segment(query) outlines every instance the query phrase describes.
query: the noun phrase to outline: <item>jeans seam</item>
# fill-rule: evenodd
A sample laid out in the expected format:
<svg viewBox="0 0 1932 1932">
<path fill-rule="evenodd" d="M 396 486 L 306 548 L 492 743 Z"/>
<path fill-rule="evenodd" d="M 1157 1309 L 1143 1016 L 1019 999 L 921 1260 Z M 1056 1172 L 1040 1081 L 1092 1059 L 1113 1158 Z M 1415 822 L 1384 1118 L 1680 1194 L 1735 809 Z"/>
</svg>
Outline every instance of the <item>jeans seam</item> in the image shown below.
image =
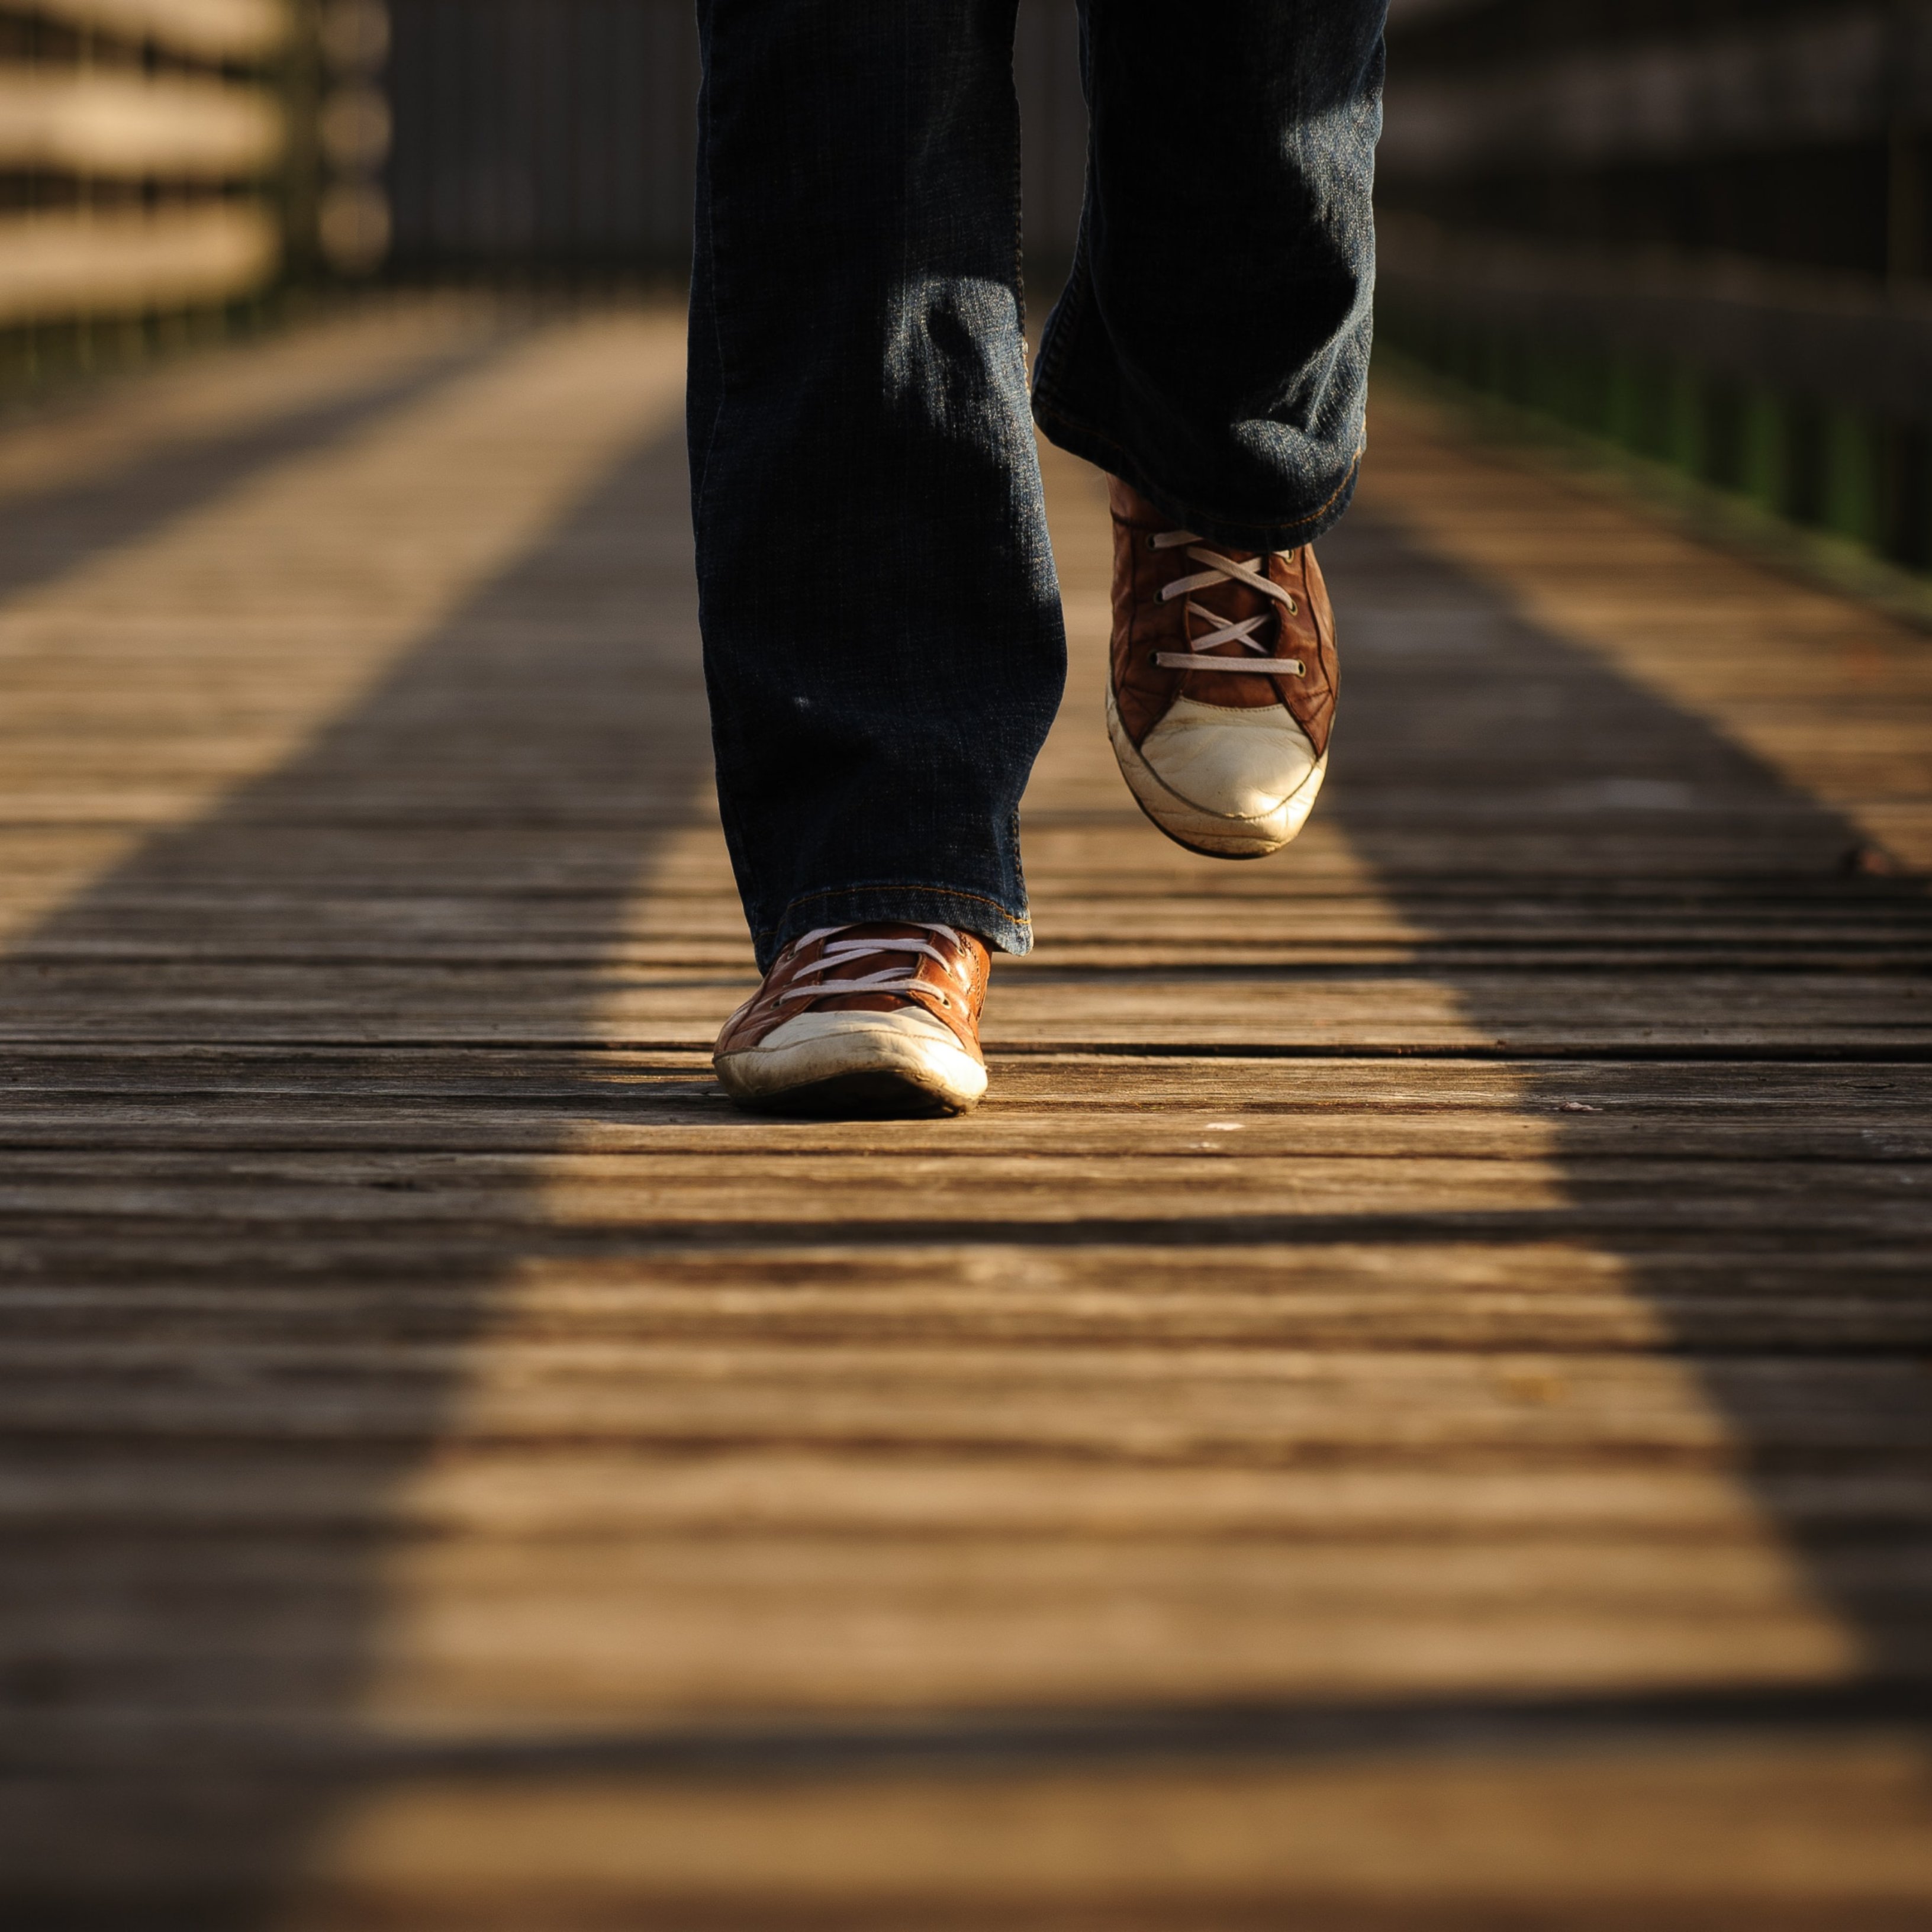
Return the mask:
<svg viewBox="0 0 1932 1932">
<path fill-rule="evenodd" d="M 708 259 L 710 289 L 709 318 L 716 374 L 716 393 L 696 478 L 692 518 L 694 544 L 710 524 L 715 454 L 728 399 L 729 382 L 725 349 L 716 220 L 717 184 L 710 162 L 716 63 L 712 35 L 704 38 L 704 58 L 695 168 L 702 178 L 704 221 L 702 237 L 694 233 L 694 255 L 700 245 Z M 748 872 L 754 863 L 752 841 L 746 838 L 741 818 L 718 788 L 722 824 L 736 872 L 741 861 Z"/>
<path fill-rule="evenodd" d="M 1014 238 L 1013 286 L 1018 316 L 1022 381 L 1024 376 L 1024 340 L 1027 302 L 1025 282 L 1025 235 L 1024 212 L 1024 166 L 1016 76 L 1013 85 L 1014 116 L 1011 176 Z M 1016 27 L 1018 6 L 1016 0 L 1014 11 Z"/>
<path fill-rule="evenodd" d="M 712 458 L 725 406 L 728 386 L 718 280 L 718 253 L 716 242 L 716 184 L 710 164 L 709 130 L 712 116 L 710 100 L 704 100 L 703 136 L 698 146 L 698 164 L 704 176 L 704 232 L 701 242 L 710 262 L 711 332 L 717 373 L 718 391 L 706 434 L 699 478 L 698 516 L 701 518 L 709 496 Z M 705 94 L 709 95 L 712 84 L 712 61 L 707 58 L 704 79 Z"/>
<path fill-rule="evenodd" d="M 1067 338 L 1084 315 L 1088 296 L 1086 213 L 1084 206 L 1072 262 L 1066 284 L 1043 335 L 1041 354 L 1034 390 L 1035 399 L 1052 394 L 1068 356 Z"/>
</svg>

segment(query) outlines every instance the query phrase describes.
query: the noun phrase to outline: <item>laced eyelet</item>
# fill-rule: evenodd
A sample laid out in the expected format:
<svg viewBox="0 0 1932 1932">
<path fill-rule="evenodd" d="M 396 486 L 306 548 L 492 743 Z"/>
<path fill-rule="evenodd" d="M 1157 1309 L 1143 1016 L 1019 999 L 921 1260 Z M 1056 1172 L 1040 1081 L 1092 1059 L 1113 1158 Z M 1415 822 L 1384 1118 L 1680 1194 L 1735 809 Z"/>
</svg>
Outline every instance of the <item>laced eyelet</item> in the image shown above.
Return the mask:
<svg viewBox="0 0 1932 1932">
<path fill-rule="evenodd" d="M 956 968 L 942 946 L 960 949 L 960 936 L 948 926 L 921 924 L 914 936 L 868 940 L 852 939 L 849 926 L 818 928 L 795 944 L 794 951 L 802 952 L 816 942 L 824 941 L 818 959 L 796 968 L 793 984 L 774 987 L 767 1003 L 776 1011 L 791 1000 L 815 1000 L 877 992 L 888 993 L 917 1000 L 928 1000 L 949 1012 L 957 1002 L 946 991 L 921 978 L 918 957 L 932 958 L 956 984 Z"/>
</svg>

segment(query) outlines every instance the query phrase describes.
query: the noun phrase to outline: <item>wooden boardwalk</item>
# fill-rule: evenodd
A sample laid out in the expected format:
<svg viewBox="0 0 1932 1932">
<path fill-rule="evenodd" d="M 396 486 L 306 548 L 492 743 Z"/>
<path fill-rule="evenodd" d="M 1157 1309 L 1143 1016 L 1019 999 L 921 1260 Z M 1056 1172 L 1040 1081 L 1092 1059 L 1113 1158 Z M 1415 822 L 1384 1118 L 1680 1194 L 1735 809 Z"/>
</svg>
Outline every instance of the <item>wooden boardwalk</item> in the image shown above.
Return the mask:
<svg viewBox="0 0 1932 1932">
<path fill-rule="evenodd" d="M 534 322 L 458 305 L 395 310 L 198 364 L 0 435 L 0 1898 L 22 1927 L 512 1932 L 1012 1928 L 1108 1932 L 1902 1928 L 1932 1924 L 1932 649 L 1920 635 L 1454 438 L 1418 404 L 1382 396 L 1360 512 L 1324 548 L 1342 618 L 1346 692 L 1329 799 L 1293 853 L 1249 867 L 1193 860 L 1144 825 L 1114 772 L 1101 724 L 1105 506 L 1090 472 L 1048 459 L 1075 671 L 1026 815 L 1040 950 L 994 971 L 992 1099 L 968 1120 L 901 1127 L 758 1124 L 720 1102 L 704 1048 L 752 977 L 711 802 L 685 514 L 678 319 L 650 311 Z"/>
</svg>

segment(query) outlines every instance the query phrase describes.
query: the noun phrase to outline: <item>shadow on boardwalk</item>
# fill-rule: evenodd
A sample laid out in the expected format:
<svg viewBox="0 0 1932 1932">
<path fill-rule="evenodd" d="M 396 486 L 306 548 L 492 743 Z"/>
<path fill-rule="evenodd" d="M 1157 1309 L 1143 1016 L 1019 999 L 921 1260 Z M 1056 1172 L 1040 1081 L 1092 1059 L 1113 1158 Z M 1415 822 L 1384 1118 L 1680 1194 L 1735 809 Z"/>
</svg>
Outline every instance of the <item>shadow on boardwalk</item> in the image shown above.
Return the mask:
<svg viewBox="0 0 1932 1932">
<path fill-rule="evenodd" d="M 13 1100 L 46 1113 L 37 1149 L 62 1144 L 130 1178 L 70 1213 L 52 1188 L 5 1229 L 16 1332 L 80 1370 L 14 1384 L 7 1427 L 20 1583 L 6 1616 L 4 1884 L 58 1918 L 220 1931 L 271 1922 L 321 1820 L 346 1796 L 397 1774 L 582 1768 L 739 1773 L 1256 1758 L 1448 1744 L 1517 1724 L 1527 1739 L 1686 1724 L 1796 1725 L 1898 1712 L 1925 1666 L 1917 1461 L 1925 1438 L 1923 1374 L 1898 1348 L 1911 1324 L 1922 1224 L 1888 1196 L 1816 1186 L 1710 1200 L 1690 1183 L 1632 1238 L 1615 1162 L 1679 1146 L 1650 1110 L 1757 1118 L 1766 1083 L 1807 1069 L 1599 1052 L 1532 1067 L 1523 1105 L 1551 1114 L 1574 1204 L 1515 1229 L 1526 1240 L 1564 1232 L 1622 1256 L 1737 1432 L 1739 1457 L 1832 1601 L 1863 1635 L 1886 1703 L 1868 1690 L 1381 1707 L 925 1714 L 896 1732 L 808 1718 L 719 1738 L 703 1726 L 552 1749 L 477 1740 L 392 1751 L 355 1724 L 381 1648 L 392 1499 L 436 1450 L 478 1337 L 519 1262 L 570 1242 L 640 1256 L 670 1242 L 895 1244 L 1512 1239 L 1510 1226 L 1440 1217 L 1402 1226 L 1215 1218 L 1130 1224 L 853 1220 L 802 1231 L 763 1223 L 542 1228 L 542 1166 L 585 1121 L 643 1108 L 585 1046 L 637 887 L 704 785 L 708 747 L 688 607 L 639 636 L 640 532 L 658 564 L 686 543 L 682 454 L 670 442 L 640 452 L 286 767 L 146 849 L 34 934 L 5 976 L 8 999 L 46 1032 L 51 970 L 68 1006 L 61 1043 L 8 1054 Z M 1775 958 L 1792 932 L 1891 920 L 1887 958 L 1926 936 L 1917 888 L 1835 876 L 1855 832 L 1712 731 L 1581 653 L 1516 623 L 1494 598 L 1360 517 L 1328 550 L 1346 614 L 1352 582 L 1428 617 L 1364 633 L 1351 647 L 1347 761 L 1329 806 L 1423 940 L 1418 972 L 1450 986 L 1478 1023 L 1515 1027 L 1538 1005 L 1582 1034 L 1559 973 L 1466 968 L 1449 916 L 1576 892 L 1600 927 L 1628 910 L 1633 975 L 1681 968 L 1652 918 L 1660 902 L 1726 907 L 1736 957 Z M 430 1211 L 453 1147 L 495 1156 L 499 1218 L 482 1224 Z M 1491 863 L 1527 814 L 1554 809 L 1538 836 L 1568 851 L 1563 875 Z M 1453 892 L 1439 855 L 1458 833 L 1473 856 Z M 1798 1120 L 1792 1143 L 1820 1175 L 1833 1156 Z M 542 1010 L 549 1046 L 518 1033 L 524 1006 Z M 1619 828 L 1642 819 L 1647 873 Z M 1757 1296 L 1787 1325 L 1754 1331 Z"/>
<path fill-rule="evenodd" d="M 61 1044 L 4 1052 L 9 1103 L 40 1114 L 34 1142 L 128 1178 L 64 1213 L 57 1186 L 0 1234 L 14 1336 L 62 1358 L 62 1370 L 14 1382 L 2 1424 L 13 1504 L 0 1798 L 0 1889 L 55 1920 L 217 1929 L 262 1922 L 344 1778 L 340 1744 L 372 1667 L 390 1500 L 435 1443 L 502 1276 L 531 1244 L 518 1185 L 585 1118 L 614 1105 L 608 1062 L 580 1048 L 634 894 L 664 833 L 687 821 L 708 778 L 708 733 L 692 634 L 682 443 L 670 438 L 639 451 L 296 758 L 199 821 L 161 835 L 29 937 L 0 976 L 8 1006 Z M 466 1143 L 499 1156 L 502 1220 L 481 1226 L 407 1210 Z M 538 987 L 554 1049 L 508 1058 L 520 986 Z M 164 465 L 113 497 L 104 545 L 140 526 L 142 494 L 166 487 Z M 301 448 L 301 427 L 286 424 L 250 442 L 263 457 Z M 466 1125 L 512 1104 L 517 1124 Z M 330 430 L 364 419 L 346 405 L 328 416 Z"/>
<path fill-rule="evenodd" d="M 1550 1121 L 1570 1204 L 1552 1228 L 1615 1257 L 1734 1435 L 1738 1467 L 1864 1651 L 1866 1682 L 1817 1694 L 1815 1707 L 1932 1716 L 1925 1564 L 1932 1554 L 1932 1494 L 1924 1479 L 1932 1414 L 1918 1354 L 1932 1326 L 1924 1289 L 1928 1220 L 1919 1187 L 1932 1140 L 1910 1125 L 1932 1090 L 1922 1052 L 1884 1043 L 1882 1028 L 1916 1029 L 1932 947 L 1932 906 L 1919 880 L 1858 875 L 1865 836 L 1711 726 L 1518 616 L 1504 599 L 1359 512 L 1323 545 L 1340 608 L 1373 607 L 1351 628 L 1346 772 L 1326 804 L 1420 938 L 1417 970 L 1452 990 L 1477 1030 L 1574 1040 L 1580 1050 L 1522 1064 L 1524 1108 Z M 1778 1006 L 1780 988 L 1803 978 L 1808 998 L 1838 979 L 1867 1016 L 1879 984 L 1881 1036 L 1863 1047 L 1810 1048 Z M 1673 994 L 1701 976 L 1734 989 L 1722 1024 L 1786 1040 L 1762 1048 L 1670 1045 Z M 1647 1051 L 1590 1042 L 1632 1029 L 1580 1004 L 1604 983 L 1577 970 L 1601 957 L 1618 962 L 1617 993 L 1652 1004 L 1660 1042 Z M 1891 1133 L 1844 1119 L 1861 1106 L 1893 1109 Z"/>
</svg>

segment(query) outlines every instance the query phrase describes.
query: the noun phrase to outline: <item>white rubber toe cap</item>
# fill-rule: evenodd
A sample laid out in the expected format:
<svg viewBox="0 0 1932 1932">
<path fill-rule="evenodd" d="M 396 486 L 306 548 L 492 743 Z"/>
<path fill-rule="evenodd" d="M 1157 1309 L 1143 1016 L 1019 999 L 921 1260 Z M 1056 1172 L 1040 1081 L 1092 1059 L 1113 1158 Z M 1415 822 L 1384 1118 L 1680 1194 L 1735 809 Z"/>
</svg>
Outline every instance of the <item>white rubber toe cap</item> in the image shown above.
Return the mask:
<svg viewBox="0 0 1932 1932">
<path fill-rule="evenodd" d="M 986 1070 L 941 1020 L 910 1003 L 891 1011 L 805 1012 L 785 1022 L 753 1046 L 716 1057 L 714 1064 L 721 1083 L 734 1097 L 754 1105 L 808 1104 L 815 1092 L 831 1096 L 842 1090 L 886 1100 L 896 1089 L 928 1099 L 935 1111 L 963 1112 L 978 1102 L 987 1087 Z"/>
<path fill-rule="evenodd" d="M 1327 766 L 1290 712 L 1279 704 L 1250 709 L 1216 706 L 1178 698 L 1137 748 L 1124 728 L 1110 688 L 1107 721 L 1117 759 L 1137 802 L 1157 826 L 1178 843 L 1209 856 L 1234 858 L 1264 856 L 1293 839 L 1305 823 L 1320 789 Z"/>
<path fill-rule="evenodd" d="M 1318 763 L 1312 746 L 1290 712 L 1281 704 L 1249 709 L 1214 706 L 1184 698 L 1177 700 L 1140 746 L 1141 756 L 1157 778 L 1174 795 L 1199 812 L 1222 819 L 1256 820 L 1268 818 L 1304 785 Z"/>
</svg>

